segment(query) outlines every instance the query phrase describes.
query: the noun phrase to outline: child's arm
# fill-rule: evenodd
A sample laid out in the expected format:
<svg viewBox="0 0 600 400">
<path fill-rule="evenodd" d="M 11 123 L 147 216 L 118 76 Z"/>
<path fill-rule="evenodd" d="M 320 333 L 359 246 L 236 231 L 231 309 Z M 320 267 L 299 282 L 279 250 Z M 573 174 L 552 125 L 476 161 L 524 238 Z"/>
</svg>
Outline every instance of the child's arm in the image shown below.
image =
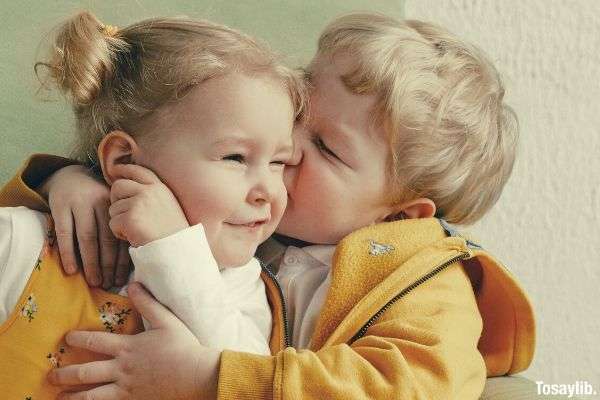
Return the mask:
<svg viewBox="0 0 600 400">
<path fill-rule="evenodd" d="M 130 252 L 135 265 L 135 280 L 144 284 L 159 301 L 171 309 L 191 330 L 202 344 L 219 350 L 223 348 L 269 355 L 269 342 L 271 319 L 264 284 L 260 278 L 261 268 L 257 260 L 253 259 L 247 265 L 220 271 L 211 251 L 201 223 L 190 228 L 177 199 L 152 171 L 137 165 L 119 165 L 116 170 L 121 178 L 113 182 L 111 189 L 110 226 L 116 236 L 126 239 L 132 244 Z"/>
<path fill-rule="evenodd" d="M 479 398 L 485 383 L 486 367 L 477 346 L 482 329 L 482 322 L 469 280 L 461 266 L 455 264 L 409 293 L 390 307 L 368 329 L 363 337 L 353 342 L 350 340 L 360 327 L 353 327 L 344 335 L 329 339 L 325 346 L 317 351 L 299 350 L 288 348 L 269 358 L 227 351 L 222 352 L 219 379 L 219 398 L 274 399 L 292 398 L 313 399 L 338 398 L 369 399 L 417 399 L 474 400 Z M 344 320 L 339 327 L 349 322 Z"/>
<path fill-rule="evenodd" d="M 72 274 L 79 268 L 83 269 L 88 284 L 96 287 L 101 281 L 106 289 L 115 283 L 119 286 L 125 284 L 130 268 L 130 261 L 126 246 L 115 240 L 107 225 L 108 196 L 109 190 L 107 186 L 90 176 L 85 167 L 77 165 L 76 161 L 56 156 L 38 154 L 30 157 L 8 183 L 0 191 L 0 206 L 23 206 L 43 212 L 51 212 L 55 222 L 58 246 L 65 273 Z"/>
<path fill-rule="evenodd" d="M 270 354 L 268 343 L 271 329 L 271 314 L 266 295 L 264 284 L 260 277 L 261 267 L 257 260 L 253 259 L 246 265 L 220 271 L 209 247 L 202 225 L 198 224 L 167 237 L 136 248 L 130 248 L 131 257 L 135 266 L 135 280 L 143 284 L 163 304 L 176 314 L 188 327 L 197 338 L 201 344 L 219 350 L 225 349 L 262 354 Z"/>
<path fill-rule="evenodd" d="M 23 207 L 0 207 L 0 324 L 7 320 L 15 308 L 23 290 L 28 282 L 30 276 L 36 265 L 45 241 L 46 233 L 46 219 L 44 215 L 36 211 Z"/>
<path fill-rule="evenodd" d="M 64 167 L 76 163 L 75 161 L 56 156 L 35 154 L 25 161 L 25 162 L 10 181 L 0 189 L 0 206 L 7 207 L 24 206 L 39 211 L 46 212 L 50 211 L 47 201 L 35 191 L 41 183 L 55 172 Z"/>
<path fill-rule="evenodd" d="M 125 399 L 143 399 L 145 387 L 158 379 L 167 379 L 169 371 L 177 369 L 177 374 L 163 385 L 153 386 L 152 398 L 158 400 L 181 398 L 214 398 L 213 390 L 218 383 L 218 399 L 283 399 L 287 398 L 310 399 L 349 398 L 355 399 L 476 400 L 481 396 L 486 376 L 486 369 L 477 345 L 482 326 L 470 285 L 459 265 L 446 270 L 426 285 L 421 285 L 393 306 L 369 328 L 365 336 L 350 345 L 343 341 L 316 351 L 287 349 L 274 356 L 264 356 L 228 351 L 222 351 L 219 366 L 215 364 L 219 355 L 212 350 L 187 341 L 188 352 L 182 351 L 180 343 L 174 341 L 174 337 L 186 337 L 186 330 L 143 291 L 130 292 L 133 302 L 144 317 L 159 314 L 149 310 L 160 310 L 160 318 L 154 318 L 153 330 L 129 337 L 97 332 L 78 332 L 75 345 L 115 357 L 101 365 L 85 364 L 56 369 L 51 374 L 53 382 L 74 385 L 84 383 L 107 383 L 99 388 L 93 389 L 94 393 L 120 394 L 121 388 L 127 388 L 131 394 L 121 397 Z M 460 296 L 447 296 L 448 291 L 459 291 Z M 195 371 L 181 369 L 197 364 Z M 117 371 L 112 375 L 104 373 L 107 369 Z M 181 390 L 174 395 L 173 385 Z M 214 374 L 218 368 L 218 382 Z"/>
</svg>

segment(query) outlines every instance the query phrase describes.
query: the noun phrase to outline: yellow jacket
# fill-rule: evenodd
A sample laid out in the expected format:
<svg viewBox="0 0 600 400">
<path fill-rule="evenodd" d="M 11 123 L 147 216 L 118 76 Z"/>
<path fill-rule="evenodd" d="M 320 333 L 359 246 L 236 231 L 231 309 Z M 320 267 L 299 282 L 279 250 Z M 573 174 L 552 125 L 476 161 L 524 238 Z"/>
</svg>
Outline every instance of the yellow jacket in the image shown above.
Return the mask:
<svg viewBox="0 0 600 400">
<path fill-rule="evenodd" d="M 399 221 L 366 227 L 349 235 L 338 244 L 333 260 L 331 285 L 312 337 L 310 350 L 298 350 L 285 346 L 289 341 L 286 326 L 285 307 L 278 285 L 267 269 L 263 274 L 273 312 L 272 357 L 227 351 L 222 352 L 219 379 L 219 399 L 356 399 L 363 398 L 386 399 L 478 399 L 482 391 L 486 376 L 496 376 L 520 372 L 528 367 L 532 359 L 535 345 L 535 328 L 532 306 L 526 294 L 511 273 L 485 250 L 455 232 L 441 221 L 433 218 Z M 55 170 L 71 162 L 57 157 L 33 156 L 0 193 L 0 206 L 24 205 L 39 210 L 47 210 L 47 205 L 26 183 L 34 187 Z"/>
</svg>

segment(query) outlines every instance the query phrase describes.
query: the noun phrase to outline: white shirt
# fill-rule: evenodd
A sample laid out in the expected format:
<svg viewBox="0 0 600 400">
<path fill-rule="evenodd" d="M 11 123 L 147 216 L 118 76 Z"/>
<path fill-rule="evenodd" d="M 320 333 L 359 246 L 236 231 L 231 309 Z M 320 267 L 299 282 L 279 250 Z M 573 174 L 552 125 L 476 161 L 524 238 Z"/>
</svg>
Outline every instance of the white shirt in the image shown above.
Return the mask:
<svg viewBox="0 0 600 400">
<path fill-rule="evenodd" d="M 332 259 L 335 249 L 335 245 L 314 245 L 301 248 L 291 246 L 287 247 L 283 256 L 276 276 L 282 289 L 287 307 L 288 313 L 288 321 L 291 332 L 292 346 L 298 349 L 310 347 L 310 341 L 319 315 L 323 306 L 330 284 Z"/>
<path fill-rule="evenodd" d="M 256 258 L 243 266 L 219 270 L 206 240 L 203 227 L 199 224 L 167 237 L 129 250 L 135 267 L 132 279 L 143 283 L 160 302 L 170 308 L 188 327 L 203 345 L 221 350 L 226 349 L 263 354 L 271 354 L 268 346 L 271 329 L 271 314 L 263 282 L 260 277 L 261 268 Z M 44 243 L 46 224 L 44 214 L 22 207 L 10 208 L 0 208 L 0 323 L 4 322 L 13 310 L 29 278 Z"/>
</svg>

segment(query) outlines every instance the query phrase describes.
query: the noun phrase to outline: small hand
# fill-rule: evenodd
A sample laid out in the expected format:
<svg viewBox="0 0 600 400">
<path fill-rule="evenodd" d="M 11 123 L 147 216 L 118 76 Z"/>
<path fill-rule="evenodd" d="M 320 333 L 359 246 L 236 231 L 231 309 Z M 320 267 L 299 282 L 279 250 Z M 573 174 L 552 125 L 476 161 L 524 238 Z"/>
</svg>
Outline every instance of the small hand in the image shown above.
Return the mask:
<svg viewBox="0 0 600 400">
<path fill-rule="evenodd" d="M 110 196 L 111 205 L 109 209 L 110 220 L 109 225 L 114 235 L 119 238 L 128 241 L 132 246 L 137 247 L 168 236 L 183 229 L 188 228 L 189 224 L 181 207 L 170 189 L 150 170 L 142 166 L 131 164 L 120 164 L 115 166 L 114 172 L 121 178 L 114 181 L 111 187 Z"/>
<path fill-rule="evenodd" d="M 102 283 L 104 288 L 110 288 L 115 282 L 118 287 L 125 284 L 131 268 L 131 263 L 128 251 L 128 243 L 116 239 L 108 227 L 109 216 L 108 212 L 110 193 L 108 186 L 81 165 L 73 165 L 62 168 L 45 181 L 39 190 L 48 200 L 52 216 L 54 220 L 58 247 L 63 267 L 66 273 L 72 274 L 82 267 L 89 286 L 98 286 Z"/>
<path fill-rule="evenodd" d="M 151 325 L 150 330 L 131 336 L 100 332 L 74 331 L 67 335 L 67 344 L 115 357 L 112 359 L 68 366 L 52 370 L 47 377 L 52 384 L 72 386 L 72 390 L 79 390 L 83 384 L 105 384 L 86 391 L 61 393 L 59 400 L 148 399 L 164 400 L 177 399 L 215 399 L 216 393 L 220 352 L 202 346 L 184 324 L 167 309 L 159 303 L 138 283 L 133 283 L 128 288 L 128 293 L 136 308 Z"/>
</svg>

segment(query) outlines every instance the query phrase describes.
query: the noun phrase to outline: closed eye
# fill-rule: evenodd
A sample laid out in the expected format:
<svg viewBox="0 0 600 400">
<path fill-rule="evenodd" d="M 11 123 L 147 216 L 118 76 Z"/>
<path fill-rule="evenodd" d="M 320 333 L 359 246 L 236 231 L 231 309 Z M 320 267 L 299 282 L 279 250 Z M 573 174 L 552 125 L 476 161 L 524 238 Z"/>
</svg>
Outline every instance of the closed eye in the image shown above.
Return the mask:
<svg viewBox="0 0 600 400">
<path fill-rule="evenodd" d="M 313 135 L 312 140 L 313 144 L 322 152 L 327 154 L 341 161 L 337 155 L 330 149 L 328 148 L 321 138 L 316 135 Z"/>
<path fill-rule="evenodd" d="M 245 162 L 245 158 L 243 155 L 239 154 L 232 154 L 223 157 L 223 160 L 234 161 L 234 162 L 243 163 Z"/>
<path fill-rule="evenodd" d="M 271 163 L 269 164 L 278 170 L 284 171 L 283 170 L 285 166 L 290 164 L 291 160 L 291 155 L 287 156 L 285 156 L 281 158 L 275 159 L 270 162 Z"/>
<path fill-rule="evenodd" d="M 283 165 L 283 166 L 287 164 L 289 162 L 282 160 L 275 160 L 277 161 L 272 161 L 271 164 L 279 165 Z"/>
</svg>

